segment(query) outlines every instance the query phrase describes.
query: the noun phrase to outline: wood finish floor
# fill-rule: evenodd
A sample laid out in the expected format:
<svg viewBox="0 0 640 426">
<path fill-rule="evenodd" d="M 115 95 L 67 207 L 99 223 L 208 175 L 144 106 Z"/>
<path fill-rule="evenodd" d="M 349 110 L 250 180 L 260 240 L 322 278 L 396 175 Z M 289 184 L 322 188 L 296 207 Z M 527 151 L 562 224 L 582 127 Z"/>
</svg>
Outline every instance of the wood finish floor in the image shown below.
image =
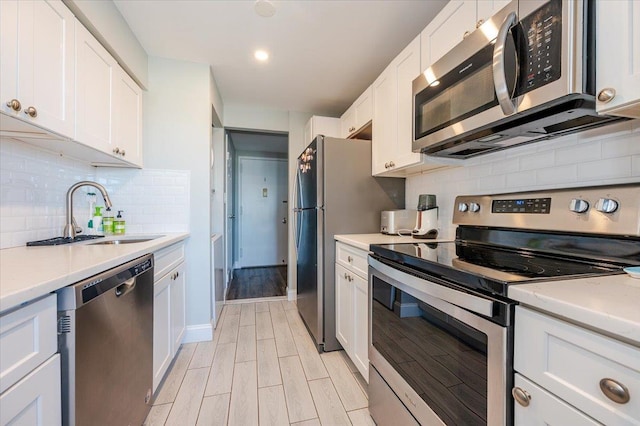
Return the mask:
<svg viewBox="0 0 640 426">
<path fill-rule="evenodd" d="M 164 381 L 159 388 L 152 408 L 145 425 L 278 425 L 375 425 L 368 413 L 367 386 L 362 377 L 343 351 L 318 354 L 293 302 L 283 301 L 262 302 L 225 305 L 213 341 L 182 345 Z"/>
<path fill-rule="evenodd" d="M 233 300 L 257 298 L 285 296 L 287 284 L 287 265 L 282 266 L 246 268 L 234 270 L 234 276 L 227 291 L 227 296 L 226 300 Z"/>
</svg>

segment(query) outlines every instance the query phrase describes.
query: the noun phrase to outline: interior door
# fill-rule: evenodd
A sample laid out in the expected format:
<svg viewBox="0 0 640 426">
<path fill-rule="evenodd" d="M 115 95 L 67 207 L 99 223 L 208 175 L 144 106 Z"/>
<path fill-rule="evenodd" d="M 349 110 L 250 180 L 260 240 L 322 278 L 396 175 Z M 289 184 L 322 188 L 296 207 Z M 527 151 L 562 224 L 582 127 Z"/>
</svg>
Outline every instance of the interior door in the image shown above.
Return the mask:
<svg viewBox="0 0 640 426">
<path fill-rule="evenodd" d="M 242 267 L 252 267 L 280 265 L 286 258 L 286 225 L 283 227 L 282 221 L 285 216 L 281 209 L 283 197 L 286 197 L 286 161 L 281 159 L 248 157 L 239 157 L 239 199 L 240 254 L 238 263 Z"/>
<path fill-rule="evenodd" d="M 288 218 L 287 220 L 289 202 L 288 197 L 288 176 L 287 161 L 278 161 L 277 170 L 277 193 L 273 195 L 277 197 L 278 207 L 278 215 L 277 252 L 278 252 L 277 256 L 281 265 L 287 264 L 288 252 Z"/>
</svg>

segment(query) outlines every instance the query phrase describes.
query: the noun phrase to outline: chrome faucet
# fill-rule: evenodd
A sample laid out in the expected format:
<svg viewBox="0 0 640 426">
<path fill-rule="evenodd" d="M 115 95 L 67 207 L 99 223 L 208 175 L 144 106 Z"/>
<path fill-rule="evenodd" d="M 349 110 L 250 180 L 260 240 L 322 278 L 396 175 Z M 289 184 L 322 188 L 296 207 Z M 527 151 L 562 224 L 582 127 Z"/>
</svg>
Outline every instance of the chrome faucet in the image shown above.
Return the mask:
<svg viewBox="0 0 640 426">
<path fill-rule="evenodd" d="M 71 186 L 67 192 L 66 197 L 66 224 L 63 233 L 63 237 L 72 239 L 76 237 L 77 229 L 77 225 L 73 216 L 73 193 L 79 188 L 83 186 L 91 186 L 99 190 L 102 195 L 105 202 L 105 206 L 108 208 L 112 207 L 112 203 L 106 190 L 102 185 L 91 181 L 81 181 Z"/>
</svg>

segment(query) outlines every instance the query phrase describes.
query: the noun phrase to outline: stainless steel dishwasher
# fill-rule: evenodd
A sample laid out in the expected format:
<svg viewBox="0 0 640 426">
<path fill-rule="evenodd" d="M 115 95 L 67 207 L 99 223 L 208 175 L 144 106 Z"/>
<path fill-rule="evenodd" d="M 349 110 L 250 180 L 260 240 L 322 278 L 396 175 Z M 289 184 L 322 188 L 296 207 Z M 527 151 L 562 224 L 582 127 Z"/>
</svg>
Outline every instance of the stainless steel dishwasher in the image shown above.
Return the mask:
<svg viewBox="0 0 640 426">
<path fill-rule="evenodd" d="M 94 276 L 58 291 L 58 324 L 59 346 L 62 363 L 62 383 L 63 425 L 141 425 L 149 412 L 152 386 L 153 342 L 153 255 L 149 254 Z"/>
</svg>

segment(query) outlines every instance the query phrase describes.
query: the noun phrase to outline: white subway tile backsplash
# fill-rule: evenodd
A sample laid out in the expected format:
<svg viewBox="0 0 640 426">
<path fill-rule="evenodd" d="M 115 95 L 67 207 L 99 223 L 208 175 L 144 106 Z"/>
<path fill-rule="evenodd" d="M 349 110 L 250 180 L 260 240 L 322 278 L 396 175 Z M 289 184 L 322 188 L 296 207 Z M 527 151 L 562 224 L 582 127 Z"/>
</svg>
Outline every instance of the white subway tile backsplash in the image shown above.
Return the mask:
<svg viewBox="0 0 640 426">
<path fill-rule="evenodd" d="M 536 171 L 536 185 L 552 185 L 573 183 L 577 181 L 577 165 L 573 164 L 565 165 L 540 169 Z"/>
<path fill-rule="evenodd" d="M 601 142 L 593 142 L 591 143 L 580 143 L 567 148 L 555 149 L 555 165 L 561 165 L 574 164 L 589 161 L 597 160 L 601 158 Z"/>
<path fill-rule="evenodd" d="M 22 246 L 28 241 L 50 238 L 61 235 L 64 225 L 66 192 L 71 185 L 82 180 L 92 180 L 105 185 L 114 204 L 114 210 L 124 210 L 127 223 L 127 233 L 143 233 L 180 232 L 189 231 L 189 206 L 190 176 L 189 171 L 120 169 L 114 168 L 95 168 L 78 161 L 40 150 L 30 145 L 7 138 L 0 138 L 0 248 Z M 74 215 L 79 225 L 85 228 L 89 217 L 87 192 L 98 192 L 90 187 L 78 189 L 74 198 Z M 102 198 L 98 193 L 96 205 L 104 205 Z"/>
<path fill-rule="evenodd" d="M 583 180 L 591 179 L 604 180 L 619 178 L 630 177 L 632 168 L 632 161 L 631 157 L 618 157 L 620 158 L 615 158 L 583 163 L 578 165 L 578 177 Z"/>
<path fill-rule="evenodd" d="M 536 153 L 527 155 L 520 159 L 520 169 L 524 171 L 525 170 L 533 170 L 551 166 L 555 165 L 555 156 L 553 151 L 544 151 Z"/>
</svg>

